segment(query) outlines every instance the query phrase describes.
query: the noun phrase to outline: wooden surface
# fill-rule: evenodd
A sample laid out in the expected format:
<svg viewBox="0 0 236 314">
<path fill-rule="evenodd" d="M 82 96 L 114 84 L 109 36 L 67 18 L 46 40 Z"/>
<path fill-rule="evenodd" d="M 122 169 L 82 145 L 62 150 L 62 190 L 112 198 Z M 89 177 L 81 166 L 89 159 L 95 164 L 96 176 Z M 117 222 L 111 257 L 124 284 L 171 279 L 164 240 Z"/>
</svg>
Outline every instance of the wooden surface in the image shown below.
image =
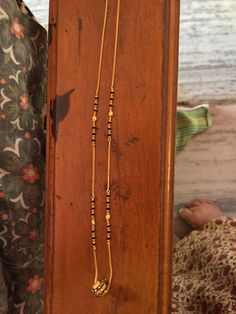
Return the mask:
<svg viewBox="0 0 236 314">
<path fill-rule="evenodd" d="M 164 147 L 164 158 L 162 162 L 163 172 L 163 177 L 162 181 L 163 185 L 163 202 L 161 208 L 161 221 L 159 227 L 159 232 L 161 233 L 160 250 L 160 266 L 158 271 L 162 274 L 159 281 L 159 288 L 158 309 L 157 313 L 170 313 L 170 301 L 172 277 L 172 250 L 173 228 L 174 183 L 175 155 L 176 114 L 176 105 L 178 80 L 177 79 L 178 71 L 179 27 L 179 13 L 180 5 L 179 0 L 175 0 L 168 3 L 167 12 L 169 12 L 169 21 L 167 26 L 168 40 L 166 47 L 167 60 L 166 65 L 167 76 L 166 87 L 166 97 L 165 114 L 163 122 L 163 129 L 164 133 L 162 139 L 162 144 Z"/>
<path fill-rule="evenodd" d="M 228 105 L 220 106 L 212 105 L 210 109 L 212 114 L 213 123 L 212 127 L 205 132 L 192 138 L 186 148 L 176 157 L 175 178 L 175 204 L 176 210 L 184 206 L 190 201 L 198 198 L 209 199 L 215 202 L 222 210 L 224 215 L 236 217 L 236 204 L 235 200 L 236 182 L 236 147 L 235 142 L 236 128 L 235 124 L 236 118 L 236 105 Z M 181 220 L 177 219 L 175 227 L 175 231 L 179 236 L 185 229 L 185 225 Z"/>
<path fill-rule="evenodd" d="M 50 35 L 49 88 L 50 111 L 48 121 L 47 194 L 47 243 L 46 266 L 46 313 L 65 314 L 75 313 L 92 314 L 97 313 L 102 314 L 127 313 L 142 314 L 169 314 L 171 260 L 171 220 L 167 221 L 172 215 L 173 142 L 176 95 L 178 1 L 126 0 L 122 1 L 117 71 L 112 168 L 112 227 L 113 233 L 112 244 L 114 275 L 111 291 L 106 297 L 97 299 L 91 292 L 94 271 L 90 235 L 91 138 L 91 122 L 103 12 L 103 7 L 100 3 L 84 0 L 77 1 L 51 1 Z M 106 274 L 108 269 L 105 240 L 104 208 L 106 156 L 106 143 L 105 139 L 108 96 L 111 72 L 113 34 L 114 32 L 115 0 L 110 2 L 109 27 L 105 47 L 106 51 L 98 126 L 98 166 L 97 170 L 98 202 L 98 256 L 102 274 Z M 170 30 L 177 33 L 170 35 Z"/>
<path fill-rule="evenodd" d="M 180 47 L 180 58 L 179 77 L 180 89 L 179 100 L 183 100 L 199 102 L 207 100 L 213 100 L 213 103 L 225 101 L 235 103 L 236 61 L 236 0 L 181 0 Z"/>
</svg>

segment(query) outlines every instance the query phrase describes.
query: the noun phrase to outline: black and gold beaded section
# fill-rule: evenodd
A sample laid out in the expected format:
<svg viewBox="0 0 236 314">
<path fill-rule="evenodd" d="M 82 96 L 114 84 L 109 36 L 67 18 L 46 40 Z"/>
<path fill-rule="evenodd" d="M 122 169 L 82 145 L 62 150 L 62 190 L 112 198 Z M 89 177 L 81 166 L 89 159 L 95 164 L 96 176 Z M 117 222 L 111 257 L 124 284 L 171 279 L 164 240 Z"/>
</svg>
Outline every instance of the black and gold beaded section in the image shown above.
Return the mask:
<svg viewBox="0 0 236 314">
<path fill-rule="evenodd" d="M 91 200 L 91 225 L 92 241 L 92 245 L 95 249 L 96 247 L 96 221 L 95 217 L 96 211 L 96 200 L 95 196 L 94 191 L 92 191 Z M 94 102 L 93 114 L 92 121 L 92 145 L 94 154 L 95 154 L 96 144 L 96 133 L 97 129 L 96 125 L 97 121 L 97 115 L 98 111 L 99 99 L 98 95 L 95 95 Z"/>
<path fill-rule="evenodd" d="M 111 141 L 112 133 L 112 123 L 113 113 L 114 115 L 113 111 L 114 97 L 114 90 L 111 90 L 110 92 L 109 105 L 108 122 L 108 141 Z"/>
<path fill-rule="evenodd" d="M 107 137 L 108 143 L 108 160 L 109 158 L 108 164 L 110 164 L 111 149 L 112 135 L 112 124 L 113 114 L 114 96 L 115 94 L 113 88 L 112 88 L 110 92 L 109 104 L 108 121 Z M 110 178 L 107 183 L 106 198 L 106 219 L 107 239 L 107 243 L 110 244 L 111 240 L 111 197 L 110 182 Z M 109 174 L 109 179 L 110 177 L 110 165 L 108 168 Z"/>
<path fill-rule="evenodd" d="M 107 236 L 107 242 L 110 242 L 111 240 L 111 221 L 110 223 L 111 215 L 111 194 L 110 190 L 107 190 L 106 193 L 106 220 Z"/>
<path fill-rule="evenodd" d="M 94 294 L 98 297 L 105 295 L 107 293 L 108 281 L 104 279 L 100 282 L 101 281 L 98 281 L 93 285 L 92 290 Z"/>
<path fill-rule="evenodd" d="M 92 142 L 93 146 L 95 146 L 96 140 L 96 136 L 97 126 L 96 128 L 97 117 L 99 101 L 99 97 L 97 96 L 95 96 L 94 101 L 93 115 L 92 120 Z"/>
<path fill-rule="evenodd" d="M 93 194 L 91 197 L 91 223 L 92 239 L 92 246 L 95 247 L 96 247 L 96 228 L 95 211 L 95 197 Z"/>
</svg>

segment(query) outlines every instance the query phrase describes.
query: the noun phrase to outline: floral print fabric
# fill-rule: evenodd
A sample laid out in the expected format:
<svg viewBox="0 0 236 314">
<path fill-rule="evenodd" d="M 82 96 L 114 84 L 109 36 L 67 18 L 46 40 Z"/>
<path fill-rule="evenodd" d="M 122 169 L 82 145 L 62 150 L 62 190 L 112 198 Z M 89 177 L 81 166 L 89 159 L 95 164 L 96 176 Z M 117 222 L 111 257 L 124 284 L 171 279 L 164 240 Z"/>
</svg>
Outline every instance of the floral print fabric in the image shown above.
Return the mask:
<svg viewBox="0 0 236 314">
<path fill-rule="evenodd" d="M 42 151 L 44 144 L 43 116 L 45 101 L 46 78 L 47 42 L 46 31 L 30 16 L 20 10 L 18 0 L 0 0 L 0 253 L 5 273 L 8 290 L 8 313 L 34 314 L 43 312 L 43 248 L 44 194 L 44 161 Z"/>
<path fill-rule="evenodd" d="M 3 275 L 2 270 L 2 265 L 0 262 L 0 313 L 2 314 L 6 314 L 8 309 L 7 289 Z"/>
<path fill-rule="evenodd" d="M 223 217 L 206 224 L 203 231 L 195 231 L 178 243 L 174 253 L 173 261 L 172 306 L 172 313 L 185 314 L 191 313 L 198 314 L 204 313 L 213 314 L 221 314 L 236 313 L 236 220 Z"/>
</svg>

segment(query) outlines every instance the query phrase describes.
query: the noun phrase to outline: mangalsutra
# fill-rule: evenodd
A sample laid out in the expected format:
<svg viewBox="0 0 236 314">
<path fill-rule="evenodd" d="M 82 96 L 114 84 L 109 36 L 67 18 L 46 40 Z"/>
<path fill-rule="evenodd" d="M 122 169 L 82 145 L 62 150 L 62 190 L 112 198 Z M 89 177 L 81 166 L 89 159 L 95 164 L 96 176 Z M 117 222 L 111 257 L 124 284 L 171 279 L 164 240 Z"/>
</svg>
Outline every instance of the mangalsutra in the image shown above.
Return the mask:
<svg viewBox="0 0 236 314">
<path fill-rule="evenodd" d="M 99 271 L 97 255 L 96 234 L 96 190 L 95 186 L 96 174 L 96 136 L 97 128 L 96 126 L 98 117 L 99 97 L 101 81 L 101 73 L 103 61 L 104 49 L 104 44 L 107 24 L 108 8 L 109 0 L 106 0 L 105 5 L 103 25 L 99 58 L 97 84 L 94 101 L 92 121 L 92 170 L 91 215 L 91 222 L 92 244 L 94 261 L 95 273 L 94 282 L 92 288 L 93 293 L 97 296 L 103 296 L 108 293 L 111 285 L 113 272 L 112 265 L 111 242 L 111 185 L 110 181 L 111 173 L 111 155 L 112 133 L 112 128 L 114 97 L 115 93 L 114 89 L 116 68 L 118 41 L 119 30 L 120 12 L 120 4 L 121 0 L 117 0 L 116 28 L 115 33 L 115 37 L 113 61 L 112 76 L 111 80 L 110 95 L 108 116 L 107 135 L 107 173 L 106 196 L 106 207 L 105 214 L 106 224 L 107 244 L 109 267 L 110 271 L 108 279 L 99 280 Z"/>
</svg>

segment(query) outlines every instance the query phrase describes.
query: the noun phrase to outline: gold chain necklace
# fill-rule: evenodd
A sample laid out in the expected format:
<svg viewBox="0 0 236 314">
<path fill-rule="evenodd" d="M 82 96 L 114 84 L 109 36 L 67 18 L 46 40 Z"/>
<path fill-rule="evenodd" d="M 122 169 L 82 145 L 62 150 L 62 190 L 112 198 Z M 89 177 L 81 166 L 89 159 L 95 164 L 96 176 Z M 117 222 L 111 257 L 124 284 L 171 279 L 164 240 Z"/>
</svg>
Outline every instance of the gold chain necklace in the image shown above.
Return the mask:
<svg viewBox="0 0 236 314">
<path fill-rule="evenodd" d="M 120 12 L 120 4 L 121 0 L 117 0 L 117 7 L 116 24 L 115 37 L 113 61 L 109 106 L 108 119 L 107 140 L 108 144 L 107 165 L 107 174 L 106 197 L 106 212 L 105 217 L 106 221 L 107 245 L 109 264 L 110 272 L 109 279 L 102 279 L 102 281 L 98 281 L 99 272 L 97 256 L 96 235 L 96 193 L 95 189 L 96 169 L 96 134 L 97 128 L 96 126 L 98 114 L 99 100 L 99 96 L 101 81 L 101 73 L 103 61 L 104 45 L 107 22 L 109 0 L 106 0 L 105 4 L 104 17 L 101 41 L 99 60 L 97 84 L 94 102 L 92 122 L 92 182 L 91 205 L 91 221 L 92 243 L 95 271 L 95 275 L 92 290 L 96 296 L 102 296 L 108 293 L 111 285 L 113 271 L 112 266 L 111 243 L 111 189 L 110 185 L 111 167 L 111 155 L 112 133 L 112 123 L 113 115 L 114 95 L 115 93 L 114 88 L 116 68 L 118 41 L 119 30 Z"/>
</svg>

